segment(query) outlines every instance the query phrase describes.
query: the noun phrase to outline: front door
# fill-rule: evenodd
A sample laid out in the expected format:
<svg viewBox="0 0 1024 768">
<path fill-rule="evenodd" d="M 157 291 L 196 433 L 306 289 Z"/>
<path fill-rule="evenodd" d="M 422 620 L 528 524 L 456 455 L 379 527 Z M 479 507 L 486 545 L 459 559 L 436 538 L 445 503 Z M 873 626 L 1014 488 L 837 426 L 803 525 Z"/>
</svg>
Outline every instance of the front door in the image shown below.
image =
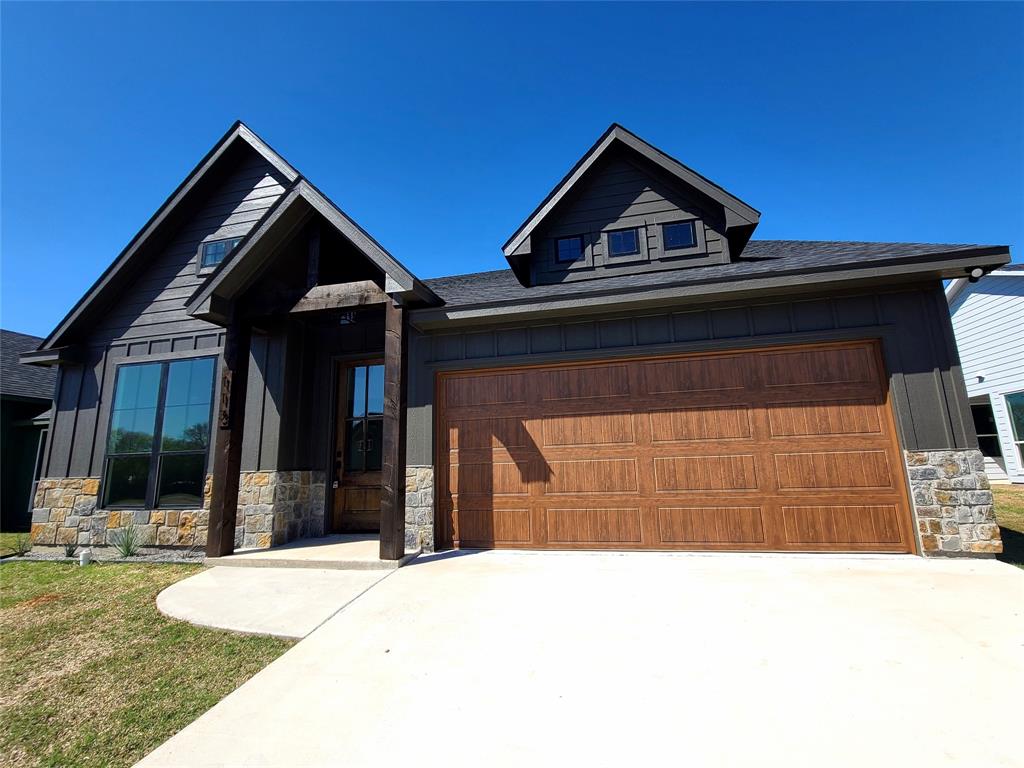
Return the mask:
<svg viewBox="0 0 1024 768">
<path fill-rule="evenodd" d="M 381 471 L 383 424 L 384 366 L 376 361 L 353 363 L 339 363 L 335 437 L 334 474 L 331 531 L 337 533 L 380 532 Z"/>
</svg>

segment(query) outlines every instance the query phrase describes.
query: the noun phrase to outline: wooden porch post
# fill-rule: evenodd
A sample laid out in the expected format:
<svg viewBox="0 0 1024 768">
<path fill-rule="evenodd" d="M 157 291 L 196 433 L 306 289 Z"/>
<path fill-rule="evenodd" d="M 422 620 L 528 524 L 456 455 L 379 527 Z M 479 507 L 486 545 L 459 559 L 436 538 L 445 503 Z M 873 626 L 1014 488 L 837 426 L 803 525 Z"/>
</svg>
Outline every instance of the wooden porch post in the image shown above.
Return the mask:
<svg viewBox="0 0 1024 768">
<path fill-rule="evenodd" d="M 251 333 L 250 324 L 235 318 L 228 327 L 222 357 L 220 399 L 213 445 L 214 455 L 210 513 L 206 553 L 210 557 L 229 555 L 233 552 L 237 509 L 245 404 Z"/>
<path fill-rule="evenodd" d="M 405 503 L 406 431 L 408 322 L 407 311 L 390 298 L 385 304 L 385 357 L 380 538 L 380 559 L 385 560 L 399 560 L 405 555 Z"/>
</svg>

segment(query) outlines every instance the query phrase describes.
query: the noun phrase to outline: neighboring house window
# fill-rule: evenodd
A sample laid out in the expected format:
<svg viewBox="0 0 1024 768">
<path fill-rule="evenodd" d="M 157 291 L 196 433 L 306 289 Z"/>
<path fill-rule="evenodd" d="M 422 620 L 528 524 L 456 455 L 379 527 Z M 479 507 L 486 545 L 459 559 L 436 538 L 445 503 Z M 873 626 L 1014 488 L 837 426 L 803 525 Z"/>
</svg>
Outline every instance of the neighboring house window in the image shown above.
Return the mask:
<svg viewBox="0 0 1024 768">
<path fill-rule="evenodd" d="M 567 263 L 577 261 L 583 258 L 583 238 L 579 236 L 556 238 L 556 261 L 559 263 Z"/>
<path fill-rule="evenodd" d="M 995 420 L 991 404 L 987 402 L 985 403 L 971 404 L 971 410 L 981 452 L 984 456 L 993 458 L 1002 456 Z"/>
<path fill-rule="evenodd" d="M 1024 467 L 1024 392 L 1009 394 L 1005 398 L 1010 418 L 1014 441 L 1017 450 L 1019 466 Z"/>
<path fill-rule="evenodd" d="M 694 247 L 697 243 L 694 222 L 690 221 L 686 222 L 675 222 L 662 225 L 662 232 L 665 250 L 685 249 Z"/>
<path fill-rule="evenodd" d="M 384 365 L 359 365 L 348 368 L 348 394 L 345 427 L 345 472 L 376 471 L 381 470 L 382 456 L 384 381 Z"/>
<path fill-rule="evenodd" d="M 212 241 L 203 243 L 201 249 L 201 268 L 205 268 L 214 267 L 222 262 L 238 244 L 242 238 L 232 238 L 228 239 Z"/>
<path fill-rule="evenodd" d="M 608 232 L 608 241 L 609 255 L 613 257 L 619 257 L 629 255 L 640 254 L 640 249 L 638 231 L 635 227 L 630 229 L 612 231 Z"/>
<path fill-rule="evenodd" d="M 108 439 L 103 488 L 103 506 L 109 508 L 139 508 L 156 507 L 197 508 L 202 506 L 212 407 L 215 358 L 208 357 L 168 362 L 123 365 L 118 368 Z"/>
</svg>

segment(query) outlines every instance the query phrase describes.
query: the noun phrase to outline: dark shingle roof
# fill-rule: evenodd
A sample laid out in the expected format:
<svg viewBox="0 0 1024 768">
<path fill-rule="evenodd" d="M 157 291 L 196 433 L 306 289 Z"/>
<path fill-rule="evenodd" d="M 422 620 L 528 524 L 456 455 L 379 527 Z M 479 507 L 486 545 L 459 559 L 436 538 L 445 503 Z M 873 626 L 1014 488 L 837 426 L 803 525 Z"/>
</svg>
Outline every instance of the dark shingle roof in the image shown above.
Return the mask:
<svg viewBox="0 0 1024 768">
<path fill-rule="evenodd" d="M 739 258 L 729 263 L 647 273 L 523 287 L 510 269 L 423 280 L 450 307 L 492 303 L 521 302 L 597 294 L 616 293 L 694 284 L 721 282 L 771 276 L 806 273 L 815 275 L 832 270 L 896 261 L 984 248 L 980 245 L 858 242 L 751 240 Z"/>
<path fill-rule="evenodd" d="M 24 352 L 35 351 L 44 340 L 41 338 L 6 330 L 0 330 L 0 395 L 43 399 L 50 400 L 54 392 L 56 376 L 56 369 L 26 365 L 19 362 L 19 355 Z"/>
</svg>

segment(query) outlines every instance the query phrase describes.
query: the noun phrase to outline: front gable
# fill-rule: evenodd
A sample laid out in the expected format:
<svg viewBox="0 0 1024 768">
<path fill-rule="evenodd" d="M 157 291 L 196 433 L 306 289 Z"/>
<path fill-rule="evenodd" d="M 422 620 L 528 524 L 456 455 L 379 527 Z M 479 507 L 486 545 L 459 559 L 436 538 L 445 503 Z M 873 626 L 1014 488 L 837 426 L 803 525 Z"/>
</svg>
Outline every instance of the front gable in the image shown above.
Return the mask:
<svg viewBox="0 0 1024 768">
<path fill-rule="evenodd" d="M 759 213 L 734 196 L 620 126 L 613 124 L 542 202 L 502 248 L 519 281 L 525 286 L 591 279 L 725 263 L 739 255 L 759 221 Z"/>
</svg>

